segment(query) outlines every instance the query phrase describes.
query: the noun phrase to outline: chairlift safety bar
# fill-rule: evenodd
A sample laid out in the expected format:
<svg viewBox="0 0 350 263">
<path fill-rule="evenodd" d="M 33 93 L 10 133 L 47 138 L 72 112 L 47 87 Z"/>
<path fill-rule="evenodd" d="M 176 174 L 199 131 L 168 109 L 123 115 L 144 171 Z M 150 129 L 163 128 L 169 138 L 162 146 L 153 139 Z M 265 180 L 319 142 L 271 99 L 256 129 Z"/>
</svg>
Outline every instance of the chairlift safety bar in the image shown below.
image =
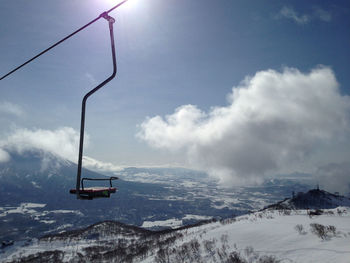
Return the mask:
<svg viewBox="0 0 350 263">
<path fill-rule="evenodd" d="M 83 178 L 82 177 L 81 183 L 82 191 L 84 191 L 84 180 L 95 181 L 109 181 L 110 185 L 110 187 L 114 187 L 112 185 L 112 180 L 116 180 L 120 178 L 116 177 L 113 177 L 113 176 L 109 178 Z"/>
</svg>

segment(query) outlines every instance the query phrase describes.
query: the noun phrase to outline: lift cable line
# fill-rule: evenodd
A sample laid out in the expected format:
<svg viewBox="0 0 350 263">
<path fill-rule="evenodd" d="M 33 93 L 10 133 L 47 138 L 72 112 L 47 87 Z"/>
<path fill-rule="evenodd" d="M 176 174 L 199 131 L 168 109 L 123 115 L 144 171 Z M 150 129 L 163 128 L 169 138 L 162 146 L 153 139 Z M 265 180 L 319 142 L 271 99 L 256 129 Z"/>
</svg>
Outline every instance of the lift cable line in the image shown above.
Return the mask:
<svg viewBox="0 0 350 263">
<path fill-rule="evenodd" d="M 30 59 L 25 62 L 12 70 L 1 77 L 0 80 L 1 80 L 12 74 L 24 66 L 36 59 L 50 50 L 63 42 L 81 31 L 97 21 L 101 18 L 102 18 L 104 14 L 108 14 L 109 13 L 123 4 L 129 0 L 124 0 L 117 5 L 113 7 L 107 11 L 104 12 L 99 16 L 80 28 L 75 31 L 69 35 L 60 40 L 49 47 Z"/>
<path fill-rule="evenodd" d="M 115 6 L 99 15 L 98 17 L 88 23 L 72 33 L 49 47 L 38 54 L 17 67 L 0 78 L 0 80 L 5 78 L 29 63 L 63 42 L 84 29 L 95 22 L 101 18 L 107 19 L 109 26 L 110 38 L 111 44 L 113 67 L 113 71 L 111 75 L 93 89 L 88 92 L 83 98 L 82 103 L 81 118 L 80 137 L 79 146 L 78 165 L 76 183 L 76 188 L 70 190 L 70 194 L 76 194 L 78 199 L 86 199 L 90 200 L 96 198 L 101 198 L 110 197 L 110 194 L 116 192 L 116 188 L 112 186 L 112 180 L 119 179 L 116 177 L 92 179 L 94 178 L 81 178 L 82 165 L 83 149 L 84 140 L 85 118 L 86 102 L 89 97 L 94 93 L 101 88 L 115 77 L 117 72 L 117 68 L 116 59 L 113 26 L 115 22 L 114 18 L 107 14 L 117 8 L 129 0 L 124 0 Z M 94 187 L 84 188 L 83 180 L 104 181 L 109 181 L 110 184 L 109 187 Z"/>
</svg>

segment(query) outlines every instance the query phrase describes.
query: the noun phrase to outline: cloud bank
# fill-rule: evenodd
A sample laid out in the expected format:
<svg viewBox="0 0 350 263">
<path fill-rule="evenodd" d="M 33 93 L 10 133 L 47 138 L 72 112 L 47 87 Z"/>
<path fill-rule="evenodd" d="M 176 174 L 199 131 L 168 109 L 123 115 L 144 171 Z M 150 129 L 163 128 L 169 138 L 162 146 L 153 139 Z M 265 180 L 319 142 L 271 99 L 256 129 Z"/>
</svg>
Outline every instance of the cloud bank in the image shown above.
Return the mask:
<svg viewBox="0 0 350 263">
<path fill-rule="evenodd" d="M 34 149 L 37 149 L 52 153 L 64 159 L 69 160 L 72 162 L 77 163 L 78 156 L 79 136 L 79 132 L 70 127 L 63 127 L 55 130 L 35 129 L 32 130 L 28 129 L 17 129 L 5 139 L 0 141 L 0 162 L 6 162 L 10 160 L 10 154 L 6 151 L 15 151 L 19 153 Z M 90 169 L 102 171 L 117 171 L 121 169 L 121 167 L 108 163 L 103 162 L 84 155 L 83 160 L 83 166 Z M 89 136 L 85 134 L 85 149 L 89 144 Z M 50 161 L 50 159 L 46 160 L 44 155 L 43 162 L 43 170 L 48 166 L 44 163 Z"/>
<path fill-rule="evenodd" d="M 16 151 L 20 153 L 28 150 L 35 149 L 39 149 L 53 153 L 63 158 L 76 162 L 77 160 L 77 152 L 79 140 L 79 133 L 72 128 L 68 127 L 63 127 L 55 130 L 33 129 L 35 130 L 25 129 L 18 129 L 16 130 L 4 140 L 1 142 L 0 146 L 7 149 Z"/>
<path fill-rule="evenodd" d="M 214 107 L 208 112 L 202 111 L 193 105 L 184 105 L 177 108 L 173 114 L 164 117 L 158 116 L 146 119 L 141 125 L 137 136 L 153 147 L 182 152 L 186 154 L 191 165 L 204 169 L 225 183 L 238 184 L 259 183 L 267 173 L 279 170 L 305 160 L 316 153 L 320 144 L 331 143 L 335 140 L 346 137 L 349 129 L 350 100 L 348 96 L 343 96 L 339 93 L 338 84 L 332 70 L 327 67 L 318 67 L 307 73 L 303 73 L 296 69 L 286 68 L 281 72 L 270 70 L 257 72 L 253 77 L 246 77 L 229 95 L 229 105 L 222 107 Z"/>
</svg>

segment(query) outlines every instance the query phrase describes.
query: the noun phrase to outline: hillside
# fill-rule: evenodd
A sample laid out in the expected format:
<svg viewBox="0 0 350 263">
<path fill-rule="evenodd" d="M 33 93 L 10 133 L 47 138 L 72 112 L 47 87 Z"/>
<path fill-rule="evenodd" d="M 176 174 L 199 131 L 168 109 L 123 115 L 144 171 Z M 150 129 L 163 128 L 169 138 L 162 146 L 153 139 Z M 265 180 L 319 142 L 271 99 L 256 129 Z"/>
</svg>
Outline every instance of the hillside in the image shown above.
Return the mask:
<svg viewBox="0 0 350 263">
<path fill-rule="evenodd" d="M 79 230 L 44 237 L 29 245 L 8 250 L 3 256 L 3 262 L 34 262 L 40 258 L 44 262 L 187 262 L 329 262 L 348 263 L 350 258 L 350 227 L 348 223 L 350 219 L 350 207 L 340 207 L 335 209 L 325 209 L 320 216 L 310 216 L 306 210 L 266 210 L 234 218 L 176 230 L 158 231 L 150 231 L 114 222 L 104 222 Z"/>
</svg>

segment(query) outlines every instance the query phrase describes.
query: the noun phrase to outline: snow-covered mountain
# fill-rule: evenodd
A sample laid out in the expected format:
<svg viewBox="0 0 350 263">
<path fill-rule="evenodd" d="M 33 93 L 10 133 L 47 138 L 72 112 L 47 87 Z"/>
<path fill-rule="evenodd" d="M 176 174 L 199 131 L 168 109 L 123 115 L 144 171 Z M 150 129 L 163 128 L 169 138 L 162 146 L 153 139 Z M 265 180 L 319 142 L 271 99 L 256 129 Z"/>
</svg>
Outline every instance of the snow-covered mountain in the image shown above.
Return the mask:
<svg viewBox="0 0 350 263">
<path fill-rule="evenodd" d="M 269 209 L 233 218 L 208 223 L 192 227 L 185 227 L 175 230 L 151 231 L 110 221 L 99 223 L 83 229 L 44 237 L 29 244 L 6 251 L 3 255 L 3 262 L 51 262 L 246 262 L 272 263 L 277 262 L 327 262 L 348 263 L 350 259 L 350 207 L 339 207 L 334 209 L 325 209 L 319 216 L 310 216 L 307 210 L 279 210 Z"/>
<path fill-rule="evenodd" d="M 75 186 L 76 164 L 61 158 L 51 153 L 36 149 L 20 152 L 6 149 L 10 156 L 10 161 L 0 163 L 0 241 L 8 239 L 18 241 L 42 236 L 46 234 L 87 226 L 100 221 L 112 220 L 152 229 L 174 228 L 194 223 L 204 219 L 217 218 L 225 218 L 246 213 L 252 210 L 260 209 L 285 197 L 291 195 L 292 191 L 305 191 L 309 187 L 297 180 L 285 179 L 271 180 L 260 186 L 231 188 L 222 188 L 206 174 L 202 172 L 181 168 L 139 168 L 133 167 L 127 168 L 117 174 L 121 179 L 115 183 L 119 191 L 108 199 L 85 201 L 77 200 L 74 195 L 69 195 L 69 189 Z M 105 176 L 98 173 L 83 169 L 83 176 L 97 178 Z"/>
<path fill-rule="evenodd" d="M 268 206 L 268 208 L 283 209 L 326 209 L 335 208 L 341 206 L 345 206 L 350 207 L 350 199 L 347 197 L 341 196 L 338 194 L 333 194 L 323 190 L 318 189 L 314 189 L 305 193 L 301 192 L 297 193 L 294 197 L 286 199 L 282 201 L 272 205 Z"/>
<path fill-rule="evenodd" d="M 20 153 L 12 152 L 10 162 L 0 163 L 0 240 L 15 239 L 14 245 L 0 249 L 0 260 L 6 262 L 34 262 L 40 260 L 44 262 L 70 262 L 83 261 L 128 262 L 133 261 L 156 262 L 277 262 L 277 258 L 288 262 L 307 262 L 309 257 L 316 260 L 322 256 L 311 257 L 311 251 L 317 251 L 342 262 L 350 254 L 342 242 L 349 242 L 350 231 L 345 223 L 349 218 L 349 208 L 340 208 L 312 214 L 305 210 L 290 210 L 302 207 L 297 205 L 308 199 L 308 208 L 332 208 L 339 205 L 348 206 L 348 199 L 319 190 L 301 193 L 307 186 L 296 180 L 280 178 L 269 180 L 263 185 L 254 187 L 222 188 L 203 173 L 181 168 L 127 168 L 117 175 L 125 180 L 117 181 L 118 193 L 109 199 L 86 201 L 77 200 L 67 193 L 75 182 L 76 165 L 54 155 L 41 151 L 29 151 Z M 267 209 L 247 215 L 242 215 L 276 202 L 293 192 L 299 193 L 293 198 L 286 199 Z M 214 218 L 215 222 L 194 227 L 189 227 L 185 225 Z M 85 176 L 97 178 L 105 176 L 95 172 L 84 170 Z M 304 247 L 293 248 L 293 243 L 305 239 Z M 326 234 L 320 238 L 317 233 L 319 228 Z M 160 228 L 165 230 L 159 231 L 151 231 L 144 228 L 155 230 Z M 309 249 L 305 250 L 306 244 L 310 244 Z M 277 212 L 275 208 L 284 208 Z"/>
</svg>

